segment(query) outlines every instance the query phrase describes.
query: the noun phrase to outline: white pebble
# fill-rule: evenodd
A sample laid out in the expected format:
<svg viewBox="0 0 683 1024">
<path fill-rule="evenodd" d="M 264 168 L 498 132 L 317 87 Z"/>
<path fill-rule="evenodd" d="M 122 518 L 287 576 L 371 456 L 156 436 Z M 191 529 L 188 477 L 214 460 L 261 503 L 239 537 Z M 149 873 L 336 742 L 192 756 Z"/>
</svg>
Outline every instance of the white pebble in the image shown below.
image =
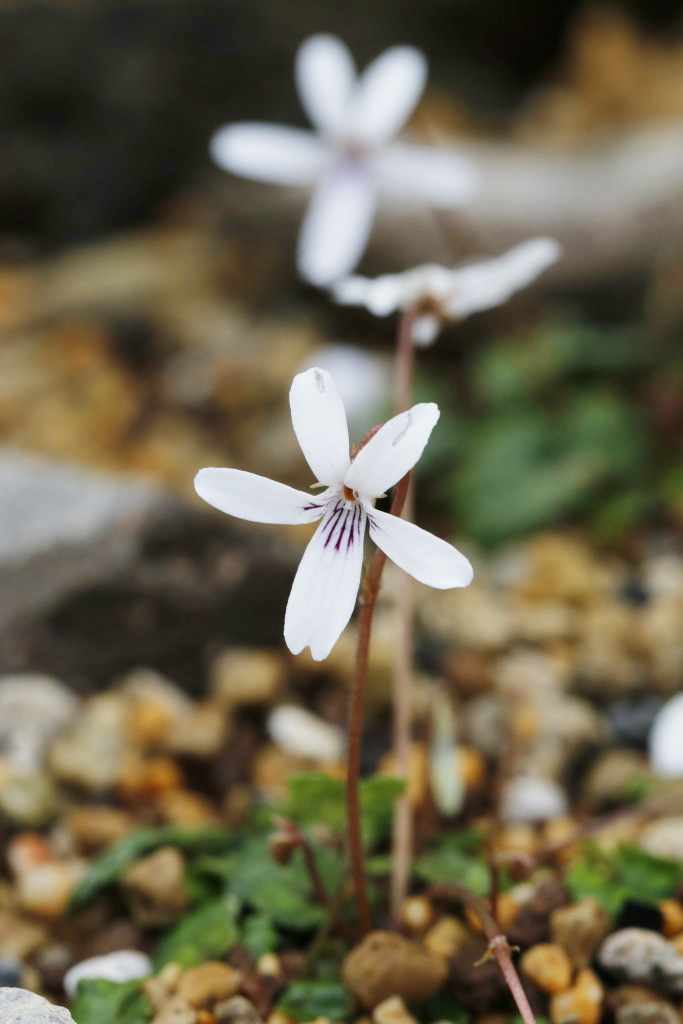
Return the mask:
<svg viewBox="0 0 683 1024">
<path fill-rule="evenodd" d="M 274 709 L 268 717 L 267 724 L 268 733 L 275 744 L 287 753 L 319 762 L 328 762 L 340 760 L 345 742 L 341 730 L 301 707 L 293 705 L 283 705 Z"/>
<path fill-rule="evenodd" d="M 65 992 L 70 998 L 75 995 L 79 982 L 83 979 L 102 979 L 120 983 L 146 977 L 153 972 L 153 966 L 149 957 L 139 951 L 129 950 L 119 950 L 106 955 L 92 957 L 73 966 L 65 975 L 63 984 Z"/>
<path fill-rule="evenodd" d="M 667 777 L 683 777 L 683 693 L 679 693 L 666 702 L 656 715 L 650 731 L 649 744 L 650 759 L 653 768 L 660 775 Z"/>
<path fill-rule="evenodd" d="M 502 819 L 507 822 L 536 822 L 561 817 L 567 812 L 567 803 L 565 793 L 557 783 L 550 779 L 534 776 L 526 776 L 520 775 L 510 780 L 504 787 L 501 811 Z"/>
</svg>

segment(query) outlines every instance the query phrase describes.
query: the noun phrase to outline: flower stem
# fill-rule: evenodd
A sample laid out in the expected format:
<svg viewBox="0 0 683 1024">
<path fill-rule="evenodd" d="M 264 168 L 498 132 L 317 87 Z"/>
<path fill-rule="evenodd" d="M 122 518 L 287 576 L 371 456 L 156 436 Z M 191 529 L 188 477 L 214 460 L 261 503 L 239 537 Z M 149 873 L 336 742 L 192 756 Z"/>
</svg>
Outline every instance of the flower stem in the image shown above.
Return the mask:
<svg viewBox="0 0 683 1024">
<path fill-rule="evenodd" d="M 414 599 L 413 580 L 403 572 L 397 579 L 394 595 L 397 640 L 395 648 L 393 675 L 393 747 L 397 770 L 407 783 L 410 765 L 411 717 L 411 688 L 413 665 L 413 647 Z M 391 917 L 394 927 L 398 926 L 400 910 L 408 889 L 413 843 L 413 817 L 408 797 L 406 793 L 395 803 L 392 843 L 392 867 L 390 893 Z M 417 312 L 416 307 L 410 307 L 402 313 L 399 323 L 396 351 L 395 415 L 411 407 L 415 361 L 415 348 L 412 336 L 412 331 Z M 403 518 L 412 519 L 414 503 L 414 481 L 409 489 L 403 509 Z"/>
<path fill-rule="evenodd" d="M 516 1004 L 524 1024 L 536 1024 L 536 1020 L 518 974 L 511 958 L 511 949 L 507 939 L 482 900 L 464 886 L 457 883 L 446 883 L 432 887 L 427 894 L 435 899 L 447 899 L 457 901 L 469 907 L 479 919 L 486 935 L 490 954 L 495 958 Z"/>
<path fill-rule="evenodd" d="M 372 558 L 359 600 L 358 636 L 355 667 L 349 698 L 346 791 L 347 817 L 347 836 L 350 866 L 359 924 L 363 935 L 372 929 L 372 923 L 364 868 L 360 813 L 360 761 L 366 687 L 367 683 L 369 650 L 373 617 L 386 555 L 378 548 Z M 409 473 L 397 484 L 390 512 L 400 517 L 406 498 L 409 484 Z"/>
</svg>

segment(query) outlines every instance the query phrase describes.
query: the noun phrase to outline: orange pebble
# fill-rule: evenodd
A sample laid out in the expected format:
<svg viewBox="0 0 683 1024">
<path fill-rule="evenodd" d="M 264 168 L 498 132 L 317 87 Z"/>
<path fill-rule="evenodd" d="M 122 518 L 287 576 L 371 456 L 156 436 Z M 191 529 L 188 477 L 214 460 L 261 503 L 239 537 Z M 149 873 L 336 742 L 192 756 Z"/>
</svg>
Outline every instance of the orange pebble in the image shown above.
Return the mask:
<svg viewBox="0 0 683 1024">
<path fill-rule="evenodd" d="M 664 933 L 668 939 L 683 931 L 683 906 L 678 900 L 672 899 L 665 899 L 659 902 L 658 906 L 663 918 Z"/>
</svg>

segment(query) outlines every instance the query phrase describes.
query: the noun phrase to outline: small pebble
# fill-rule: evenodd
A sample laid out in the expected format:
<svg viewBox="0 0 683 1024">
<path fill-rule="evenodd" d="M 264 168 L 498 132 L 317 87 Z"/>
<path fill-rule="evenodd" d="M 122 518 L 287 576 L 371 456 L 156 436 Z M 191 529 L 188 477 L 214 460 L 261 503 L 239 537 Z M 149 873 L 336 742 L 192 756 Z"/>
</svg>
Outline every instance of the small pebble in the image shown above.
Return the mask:
<svg viewBox="0 0 683 1024">
<path fill-rule="evenodd" d="M 658 774 L 667 777 L 683 777 L 683 744 L 681 740 L 683 733 L 683 693 L 678 693 L 667 701 L 655 716 L 650 732 L 649 741 L 649 753 L 652 766 Z"/>
<path fill-rule="evenodd" d="M 407 930 L 414 934 L 418 934 L 426 930 L 434 919 L 435 909 L 432 903 L 423 896 L 415 896 L 405 899 L 400 910 L 400 922 Z"/>
<path fill-rule="evenodd" d="M 630 1003 L 617 1007 L 615 1014 L 616 1024 L 680 1024 L 681 1019 L 676 1009 L 672 1004 L 657 1000 L 637 1003 Z"/>
<path fill-rule="evenodd" d="M 213 1009 L 213 1014 L 217 1024 L 263 1024 L 262 1019 L 252 1002 L 243 996 L 234 996 L 229 999 L 217 1002 Z"/>
<path fill-rule="evenodd" d="M 181 853 L 175 847 L 163 847 L 148 856 L 139 860 L 126 869 L 121 878 L 121 888 L 130 905 L 135 921 L 145 927 L 152 926 L 163 926 L 172 923 L 189 905 L 189 897 L 185 882 L 185 862 Z"/>
<path fill-rule="evenodd" d="M 553 780 L 529 775 L 513 777 L 505 784 L 502 797 L 501 816 L 505 822 L 534 822 L 563 817 L 567 812 L 567 801 L 563 788 Z"/>
<path fill-rule="evenodd" d="M 376 1006 L 371 1017 L 375 1024 L 417 1024 L 416 1019 L 409 1013 L 403 1000 L 398 996 L 392 996 Z"/>
<path fill-rule="evenodd" d="M 277 655 L 270 652 L 250 648 L 239 647 L 228 649 L 217 655 L 210 666 L 209 675 L 212 694 L 227 710 L 245 705 L 258 705 L 267 706 L 275 702 L 284 684 L 286 674 L 282 659 Z"/>
<path fill-rule="evenodd" d="M 611 927 L 611 919 L 600 903 L 590 897 L 554 910 L 551 915 L 550 924 L 552 941 L 565 950 L 576 968 L 584 968 L 589 965 L 598 946 L 609 932 Z"/>
<path fill-rule="evenodd" d="M 81 962 L 70 968 L 65 975 L 63 984 L 66 994 L 72 998 L 76 993 L 79 981 L 83 979 L 103 979 L 119 983 L 144 978 L 152 973 L 153 967 L 151 960 L 144 953 L 132 950 L 120 950 L 104 956 L 92 957 Z"/>
<path fill-rule="evenodd" d="M 198 1011 L 193 1007 L 184 999 L 177 995 L 173 995 L 161 1005 L 149 1024 L 198 1024 Z"/>
<path fill-rule="evenodd" d="M 626 928 L 614 932 L 603 942 L 598 954 L 598 962 L 605 971 L 619 980 L 630 982 L 641 982 L 676 993 L 683 994 L 683 958 L 667 940 L 655 932 L 638 928 Z"/>
<path fill-rule="evenodd" d="M 658 902 L 658 907 L 663 919 L 663 929 L 666 937 L 670 938 L 683 931 L 683 905 L 679 900 L 671 899 L 666 899 Z"/>
<path fill-rule="evenodd" d="M 434 924 L 425 935 L 423 939 L 423 945 L 431 953 L 447 962 L 452 956 L 466 945 L 471 939 L 470 933 L 461 921 L 453 916 L 445 915 Z"/>
<path fill-rule="evenodd" d="M 343 754 L 344 740 L 341 730 L 301 707 L 293 705 L 281 705 L 270 713 L 267 720 L 267 730 L 274 743 L 287 754 L 306 758 L 312 761 L 322 763 L 338 761 Z"/>
<path fill-rule="evenodd" d="M 565 950 L 559 945 L 547 943 L 540 943 L 530 948 L 522 955 L 520 963 L 523 971 L 529 979 L 544 991 L 552 995 L 556 995 L 567 990 L 571 983 L 573 971 L 571 962 Z"/>
<path fill-rule="evenodd" d="M 566 991 L 551 997 L 549 1008 L 551 1024 L 599 1024 L 602 1013 L 603 987 L 597 975 L 592 970 L 585 968 L 580 971 L 573 986 Z"/>
<path fill-rule="evenodd" d="M 342 978 L 346 986 L 365 1008 L 372 1009 L 391 996 L 400 996 L 407 1004 L 418 1003 L 428 999 L 440 989 L 447 977 L 447 967 L 441 959 L 398 934 L 380 931 L 370 932 L 345 958 L 342 969 Z"/>
<path fill-rule="evenodd" d="M 185 971 L 178 982 L 177 994 L 195 1008 L 208 1008 L 214 1005 L 217 1001 L 228 999 L 236 995 L 242 980 L 241 973 L 228 965 L 218 961 L 209 961 L 198 967 Z"/>
<path fill-rule="evenodd" d="M 650 853 L 656 856 L 683 861 L 683 815 L 663 817 L 651 822 L 643 829 L 638 838 L 638 843 Z"/>
</svg>

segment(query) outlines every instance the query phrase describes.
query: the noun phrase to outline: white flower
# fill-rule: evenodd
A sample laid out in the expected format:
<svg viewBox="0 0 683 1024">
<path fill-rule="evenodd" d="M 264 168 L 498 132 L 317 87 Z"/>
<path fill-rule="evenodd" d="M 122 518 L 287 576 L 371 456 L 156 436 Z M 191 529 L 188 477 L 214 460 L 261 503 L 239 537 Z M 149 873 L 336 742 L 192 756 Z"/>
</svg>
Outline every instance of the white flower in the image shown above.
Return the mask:
<svg viewBox="0 0 683 1024">
<path fill-rule="evenodd" d="M 453 155 L 423 147 L 391 142 L 409 117 L 423 90 L 427 71 L 424 55 L 410 46 L 396 46 L 384 52 L 358 77 L 350 53 L 341 41 L 329 35 L 315 35 L 304 42 L 297 53 L 295 72 L 301 102 L 317 132 L 252 122 L 229 125 L 217 130 L 211 142 L 212 157 L 220 167 L 242 176 L 292 186 L 314 186 L 313 196 L 301 229 L 298 253 L 299 272 L 314 284 L 328 285 L 354 268 L 366 246 L 372 224 L 378 191 L 424 201 L 436 207 L 450 207 L 468 201 L 476 189 L 476 175 L 471 163 Z"/>
<path fill-rule="evenodd" d="M 649 738 L 650 761 L 655 771 L 660 775 L 667 777 L 683 777 L 683 693 L 679 693 L 668 700 L 657 713 L 652 725 Z"/>
<path fill-rule="evenodd" d="M 453 547 L 413 524 L 374 508 L 375 501 L 406 475 L 418 460 L 440 415 L 434 403 L 424 403 L 396 416 L 374 431 L 351 457 L 344 405 L 330 375 L 317 367 L 295 376 L 289 396 L 294 431 L 313 474 L 325 490 L 311 495 L 272 480 L 236 469 L 207 468 L 200 470 L 195 479 L 196 492 L 208 503 L 228 514 L 256 522 L 290 524 L 321 522 L 306 549 L 297 572 L 286 609 L 284 636 L 289 649 L 296 655 L 309 645 L 315 661 L 326 658 L 350 619 L 360 585 L 366 524 L 375 543 L 401 568 L 421 582 L 440 589 L 467 586 L 474 575 L 469 561 Z"/>
<path fill-rule="evenodd" d="M 396 311 L 416 307 L 418 314 L 413 325 L 413 341 L 419 345 L 429 345 L 434 341 L 444 321 L 462 319 L 472 314 L 504 303 L 517 291 L 531 284 L 544 270 L 558 259 L 561 253 L 560 245 L 552 238 L 538 237 L 522 243 L 495 259 L 480 261 L 458 268 L 451 269 L 434 264 L 427 264 L 399 274 L 381 276 L 373 279 L 352 276 L 337 282 L 333 289 L 335 298 L 342 304 L 365 306 L 373 315 L 384 316 Z"/>
</svg>

